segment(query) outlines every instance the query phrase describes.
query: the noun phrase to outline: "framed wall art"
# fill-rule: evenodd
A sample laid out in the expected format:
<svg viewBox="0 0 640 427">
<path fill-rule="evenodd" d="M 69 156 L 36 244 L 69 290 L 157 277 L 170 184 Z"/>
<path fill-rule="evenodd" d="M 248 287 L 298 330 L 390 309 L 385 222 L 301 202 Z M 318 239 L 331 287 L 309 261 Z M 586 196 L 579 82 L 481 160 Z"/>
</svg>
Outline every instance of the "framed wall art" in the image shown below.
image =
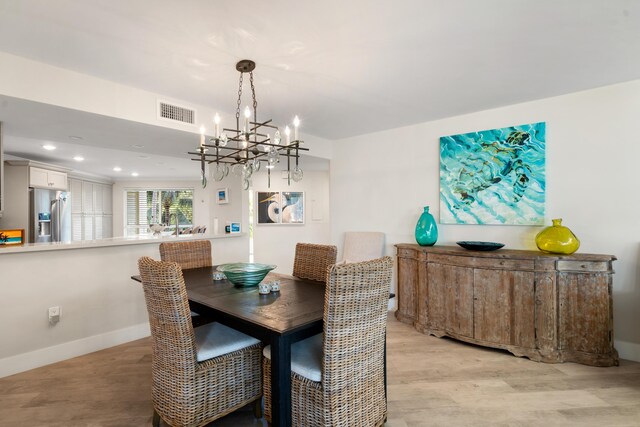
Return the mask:
<svg viewBox="0 0 640 427">
<path fill-rule="evenodd" d="M 499 224 L 522 225 L 544 225 L 545 210 L 546 178 L 545 160 L 546 130 L 545 122 L 534 123 L 444 137 L 440 137 L 440 224 Z"/>
<path fill-rule="evenodd" d="M 225 204 L 229 203 L 229 198 L 228 188 L 221 188 L 216 190 L 216 200 L 217 204 Z"/>
<path fill-rule="evenodd" d="M 281 192 L 256 192 L 256 212 L 258 225 L 271 224 L 295 224 L 299 225 L 304 224 L 304 192 L 283 191 Z"/>
<path fill-rule="evenodd" d="M 24 229 L 11 229 L 9 230 L 0 230 L 0 246 L 23 245 L 25 242 L 25 234 Z"/>
</svg>

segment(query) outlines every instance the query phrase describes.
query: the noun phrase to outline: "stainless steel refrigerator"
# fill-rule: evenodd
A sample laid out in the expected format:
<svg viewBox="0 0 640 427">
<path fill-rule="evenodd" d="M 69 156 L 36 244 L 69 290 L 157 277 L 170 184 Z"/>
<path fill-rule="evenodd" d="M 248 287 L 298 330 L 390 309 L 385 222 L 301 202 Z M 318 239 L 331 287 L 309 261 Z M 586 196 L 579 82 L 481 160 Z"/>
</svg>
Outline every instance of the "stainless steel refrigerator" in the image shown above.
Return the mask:
<svg viewBox="0 0 640 427">
<path fill-rule="evenodd" d="M 71 201 L 69 193 L 62 191 L 30 188 L 30 211 L 29 242 L 33 243 L 48 242 L 71 242 L 71 212 L 70 205 Z"/>
</svg>

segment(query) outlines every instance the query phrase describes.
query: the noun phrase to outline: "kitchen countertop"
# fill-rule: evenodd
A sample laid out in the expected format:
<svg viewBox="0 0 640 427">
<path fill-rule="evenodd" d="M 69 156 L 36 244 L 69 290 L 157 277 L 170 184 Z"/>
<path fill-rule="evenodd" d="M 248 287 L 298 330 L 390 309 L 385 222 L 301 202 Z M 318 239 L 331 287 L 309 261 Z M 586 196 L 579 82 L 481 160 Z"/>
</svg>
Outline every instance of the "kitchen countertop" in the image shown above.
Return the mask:
<svg viewBox="0 0 640 427">
<path fill-rule="evenodd" d="M 182 235 L 177 238 L 174 236 L 147 236 L 117 237 L 98 240 L 85 241 L 65 242 L 37 243 L 27 243 L 23 245 L 12 245 L 4 246 L 0 245 L 0 255 L 6 254 L 60 250 L 81 249 L 85 249 L 115 246 L 133 245 L 150 244 L 175 241 L 224 239 L 242 237 L 246 236 L 246 233 L 229 233 L 227 234 L 198 234 Z"/>
</svg>

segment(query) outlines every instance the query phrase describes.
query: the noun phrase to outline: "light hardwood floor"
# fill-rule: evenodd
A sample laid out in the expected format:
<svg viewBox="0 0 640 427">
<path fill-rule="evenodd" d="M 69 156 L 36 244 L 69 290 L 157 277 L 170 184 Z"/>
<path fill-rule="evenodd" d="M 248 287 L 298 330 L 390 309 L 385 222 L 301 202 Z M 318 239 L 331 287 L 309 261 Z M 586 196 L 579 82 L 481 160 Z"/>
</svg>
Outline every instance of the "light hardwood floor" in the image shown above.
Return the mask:
<svg viewBox="0 0 640 427">
<path fill-rule="evenodd" d="M 571 363 L 561 364 L 546 364 L 515 357 L 505 352 L 478 347 L 443 338 L 425 336 L 389 316 L 388 328 L 389 427 L 438 426 L 640 426 L 640 363 L 621 361 L 620 367 L 596 368 Z M 151 421 L 150 382 L 150 340 L 144 339 L 23 373 L 0 379 L 0 426 L 149 426 Z M 264 420 L 254 420 L 250 408 L 245 408 L 210 425 L 220 427 L 265 426 Z"/>
</svg>

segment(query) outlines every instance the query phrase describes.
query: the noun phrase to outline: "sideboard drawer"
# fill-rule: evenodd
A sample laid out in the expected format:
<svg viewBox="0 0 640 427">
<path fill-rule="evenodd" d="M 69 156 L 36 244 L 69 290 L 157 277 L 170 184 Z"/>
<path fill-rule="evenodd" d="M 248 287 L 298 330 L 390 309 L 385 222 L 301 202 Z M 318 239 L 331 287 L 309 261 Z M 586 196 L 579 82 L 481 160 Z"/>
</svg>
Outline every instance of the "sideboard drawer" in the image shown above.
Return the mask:
<svg viewBox="0 0 640 427">
<path fill-rule="evenodd" d="M 582 271 L 587 272 L 611 272 L 610 262 L 602 261 L 576 261 L 559 260 L 557 263 L 557 271 L 567 271 L 578 272 Z"/>
<path fill-rule="evenodd" d="M 421 251 L 415 249 L 409 248 L 398 248 L 397 252 L 397 256 L 401 258 L 406 258 L 417 259 L 420 257 Z"/>
<path fill-rule="evenodd" d="M 518 270 L 534 270 L 534 260 L 513 259 L 493 258 L 482 258 L 470 256 L 453 256 L 449 255 L 428 253 L 427 256 L 428 262 L 432 262 L 440 264 L 445 264 L 465 267 L 484 268 Z"/>
</svg>

